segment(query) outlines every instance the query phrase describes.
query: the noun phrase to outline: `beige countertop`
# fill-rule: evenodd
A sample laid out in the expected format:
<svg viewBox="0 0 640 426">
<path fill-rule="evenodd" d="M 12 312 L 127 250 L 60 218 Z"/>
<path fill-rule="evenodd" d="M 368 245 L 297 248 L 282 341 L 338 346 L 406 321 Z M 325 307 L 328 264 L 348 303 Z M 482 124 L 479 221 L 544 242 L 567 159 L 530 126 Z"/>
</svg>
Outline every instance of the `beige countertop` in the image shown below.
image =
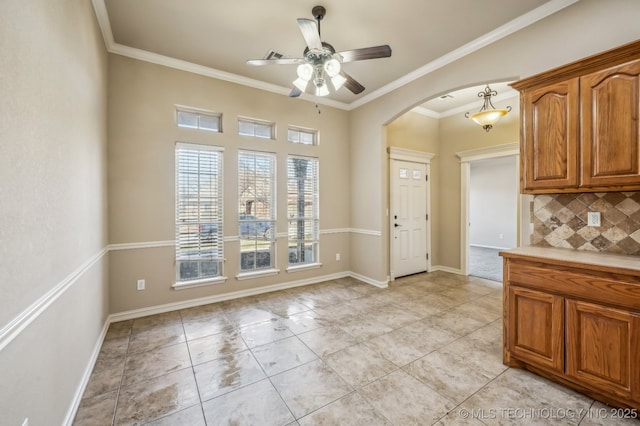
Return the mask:
<svg viewBox="0 0 640 426">
<path fill-rule="evenodd" d="M 595 252 L 571 249 L 530 246 L 523 246 L 517 248 L 501 251 L 500 254 L 509 257 L 510 255 L 519 256 L 525 256 L 569 262 L 574 262 L 599 266 L 627 269 L 640 272 L 640 256 L 636 256 Z"/>
</svg>

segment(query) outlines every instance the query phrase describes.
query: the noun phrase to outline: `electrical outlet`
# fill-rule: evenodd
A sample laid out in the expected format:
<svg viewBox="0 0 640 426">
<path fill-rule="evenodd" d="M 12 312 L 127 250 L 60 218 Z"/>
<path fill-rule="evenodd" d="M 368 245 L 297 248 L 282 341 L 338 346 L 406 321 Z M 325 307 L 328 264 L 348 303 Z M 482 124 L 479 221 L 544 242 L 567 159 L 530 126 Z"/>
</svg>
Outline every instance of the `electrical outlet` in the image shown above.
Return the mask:
<svg viewBox="0 0 640 426">
<path fill-rule="evenodd" d="M 341 259 L 341 255 L 340 253 L 336 253 L 336 261 L 340 261 Z"/>
<path fill-rule="evenodd" d="M 145 281 L 144 279 L 140 279 L 138 280 L 137 281 L 137 290 L 144 290 L 145 288 Z"/>
<path fill-rule="evenodd" d="M 599 212 L 588 212 L 587 216 L 588 222 L 587 226 L 600 227 L 601 225 L 601 213 Z"/>
<path fill-rule="evenodd" d="M 504 237 L 504 236 L 501 232 L 499 235 L 499 239 L 501 239 L 501 241 Z"/>
</svg>

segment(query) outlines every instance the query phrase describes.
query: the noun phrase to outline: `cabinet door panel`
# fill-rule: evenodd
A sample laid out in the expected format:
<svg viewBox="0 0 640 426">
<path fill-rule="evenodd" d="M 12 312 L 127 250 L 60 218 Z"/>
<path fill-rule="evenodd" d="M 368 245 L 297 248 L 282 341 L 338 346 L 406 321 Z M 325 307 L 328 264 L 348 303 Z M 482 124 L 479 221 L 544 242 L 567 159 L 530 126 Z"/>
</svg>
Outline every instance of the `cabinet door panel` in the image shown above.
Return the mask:
<svg viewBox="0 0 640 426">
<path fill-rule="evenodd" d="M 567 350 L 567 374 L 584 383 L 618 395 L 625 398 L 629 398 L 637 386 L 638 362 L 638 354 L 634 352 L 637 340 L 640 335 L 638 329 L 640 318 L 626 311 L 601 306 L 580 301 L 566 300 L 567 320 L 566 346 Z"/>
<path fill-rule="evenodd" d="M 563 298 L 558 296 L 519 287 L 509 287 L 509 317 L 508 348 L 515 357 L 523 361 L 550 368 L 561 373 L 564 368 L 564 350 L 563 346 L 564 318 Z"/>
<path fill-rule="evenodd" d="M 581 151 L 581 186 L 640 185 L 640 125 L 639 121 L 640 103 L 640 60 L 634 62 L 587 75 L 581 78 L 580 82 L 582 118 Z"/>
<path fill-rule="evenodd" d="M 524 189 L 528 190 L 577 187 L 578 183 L 577 165 L 578 161 L 579 104 L 578 100 L 579 80 L 573 79 L 566 82 L 558 83 L 547 87 L 526 91 L 523 95 L 522 101 L 523 155 L 525 159 L 524 180 Z"/>
</svg>

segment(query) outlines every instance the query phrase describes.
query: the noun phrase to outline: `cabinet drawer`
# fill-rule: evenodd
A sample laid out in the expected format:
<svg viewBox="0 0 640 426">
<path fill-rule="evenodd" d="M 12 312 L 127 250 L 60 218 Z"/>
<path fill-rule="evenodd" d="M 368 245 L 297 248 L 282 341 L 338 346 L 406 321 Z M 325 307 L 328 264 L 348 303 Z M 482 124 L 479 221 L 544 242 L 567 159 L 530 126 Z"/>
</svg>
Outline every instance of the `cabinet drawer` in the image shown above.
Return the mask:
<svg viewBox="0 0 640 426">
<path fill-rule="evenodd" d="M 638 277 L 601 272 L 592 272 L 586 273 L 574 268 L 531 262 L 509 261 L 507 265 L 507 279 L 510 283 L 558 294 L 591 300 L 608 305 L 613 305 L 630 309 L 640 313 L 640 283 Z"/>
</svg>

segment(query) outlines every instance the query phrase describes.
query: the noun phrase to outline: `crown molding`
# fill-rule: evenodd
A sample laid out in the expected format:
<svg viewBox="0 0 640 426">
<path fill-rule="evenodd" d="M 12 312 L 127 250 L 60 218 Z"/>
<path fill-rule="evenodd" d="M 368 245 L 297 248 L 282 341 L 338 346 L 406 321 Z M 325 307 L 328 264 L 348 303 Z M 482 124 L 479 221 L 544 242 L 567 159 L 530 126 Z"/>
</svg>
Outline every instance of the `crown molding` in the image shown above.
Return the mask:
<svg viewBox="0 0 640 426">
<path fill-rule="evenodd" d="M 551 0 L 543 5 L 454 50 L 390 83 L 348 104 L 320 97 L 303 94 L 299 99 L 348 111 L 355 109 L 391 92 L 488 45 L 524 28 L 575 3 L 580 0 Z M 92 0 L 93 7 L 102 33 L 106 48 L 108 52 L 189 72 L 274 93 L 288 96 L 291 89 L 222 71 L 212 68 L 138 49 L 122 45 L 115 42 L 104 0 Z"/>
<path fill-rule="evenodd" d="M 416 80 L 463 57 L 468 55 L 532 24 L 569 6 L 580 0 L 551 0 L 543 5 L 521 16 L 466 44 L 461 47 L 450 52 L 414 71 L 349 104 L 350 109 L 355 109 L 384 95 Z"/>
</svg>

